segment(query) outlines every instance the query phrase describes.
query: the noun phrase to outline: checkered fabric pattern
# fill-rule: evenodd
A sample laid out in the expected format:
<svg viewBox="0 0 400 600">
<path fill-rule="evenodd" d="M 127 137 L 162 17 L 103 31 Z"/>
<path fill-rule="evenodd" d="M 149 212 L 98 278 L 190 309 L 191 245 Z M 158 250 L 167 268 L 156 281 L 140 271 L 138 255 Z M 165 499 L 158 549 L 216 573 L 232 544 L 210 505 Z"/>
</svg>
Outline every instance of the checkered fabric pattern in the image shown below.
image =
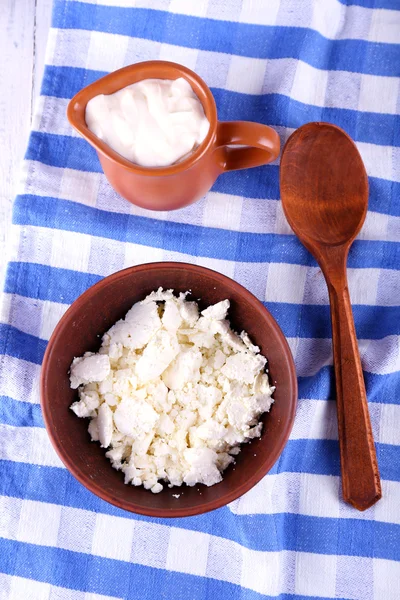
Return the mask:
<svg viewBox="0 0 400 600">
<path fill-rule="evenodd" d="M 23 169 L 23 181 L 14 205 L 13 234 L 0 323 L 0 600 L 225 599 L 239 600 L 286 599 L 398 600 L 400 575 L 400 95 L 400 0 L 85 0 L 55 0 L 41 95 Z M 103 502 L 80 485 L 61 464 L 50 445 L 39 408 L 38 378 L 44 349 L 57 321 L 77 296 L 101 278 L 127 266 L 157 260 L 186 261 L 210 267 L 239 281 L 265 303 L 287 336 L 296 361 L 300 397 L 295 426 L 280 461 L 254 489 L 230 505 L 203 516 L 168 521 L 131 515 Z M 196 71 L 213 90 L 221 120 L 243 119 L 264 122 L 278 129 L 283 143 L 294 129 L 309 121 L 330 121 L 344 128 L 355 140 L 369 172 L 370 200 L 367 220 L 349 255 L 349 282 L 383 486 L 383 500 L 362 514 L 341 502 L 328 298 L 320 269 L 288 228 L 279 199 L 278 164 L 222 175 L 207 196 L 193 206 L 173 213 L 155 213 L 136 208 L 117 196 L 105 180 L 94 150 L 70 128 L 65 115 L 68 101 L 79 89 L 110 71 L 138 61 L 157 58 L 177 61 Z"/>
</svg>

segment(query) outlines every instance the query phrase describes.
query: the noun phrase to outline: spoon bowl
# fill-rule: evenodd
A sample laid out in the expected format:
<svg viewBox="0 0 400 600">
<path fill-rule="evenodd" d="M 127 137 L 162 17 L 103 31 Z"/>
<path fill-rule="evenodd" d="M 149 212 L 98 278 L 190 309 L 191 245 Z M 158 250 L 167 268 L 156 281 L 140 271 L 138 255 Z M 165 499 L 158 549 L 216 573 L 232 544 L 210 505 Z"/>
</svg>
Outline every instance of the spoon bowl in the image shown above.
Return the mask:
<svg viewBox="0 0 400 600">
<path fill-rule="evenodd" d="M 310 244 L 314 242 L 330 246 L 352 242 L 360 230 L 366 217 L 368 201 L 368 180 L 362 160 L 354 143 L 344 131 L 336 126 L 323 123 L 309 123 L 296 131 L 287 142 L 281 164 L 284 174 L 281 180 L 281 192 L 284 199 L 284 211 L 289 223 L 296 234 Z"/>
<path fill-rule="evenodd" d="M 362 371 L 348 288 L 346 266 L 349 248 L 364 222 L 368 204 L 368 180 L 362 160 L 355 145 L 349 136 L 341 129 L 328 123 L 310 123 L 296 130 L 289 139 L 282 153 L 280 176 L 281 197 L 284 211 L 290 225 L 307 249 L 312 253 L 322 269 L 327 283 L 331 309 L 333 351 L 336 386 L 336 396 L 342 480 L 343 498 L 359 510 L 365 510 L 374 504 L 381 496 L 381 487 Z"/>
</svg>

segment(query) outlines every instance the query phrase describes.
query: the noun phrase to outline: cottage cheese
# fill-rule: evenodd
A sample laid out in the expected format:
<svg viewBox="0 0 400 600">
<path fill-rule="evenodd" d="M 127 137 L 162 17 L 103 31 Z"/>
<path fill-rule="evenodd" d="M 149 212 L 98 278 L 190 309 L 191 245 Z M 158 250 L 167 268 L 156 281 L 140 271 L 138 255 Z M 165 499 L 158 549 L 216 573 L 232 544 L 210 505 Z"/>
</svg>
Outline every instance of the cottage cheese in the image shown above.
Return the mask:
<svg viewBox="0 0 400 600">
<path fill-rule="evenodd" d="M 270 410 L 274 388 L 270 386 L 265 367 L 267 361 L 244 331 L 240 336 L 231 330 L 227 316 L 230 300 L 223 300 L 199 313 L 198 304 L 186 300 L 187 293 L 175 297 L 172 290 L 165 291 L 160 288 L 132 307 L 127 314 L 104 334 L 99 352 L 86 354 L 73 360 L 70 370 L 71 388 L 78 389 L 79 399 L 70 406 L 77 416 L 90 418 L 89 431 L 92 440 L 100 442 L 113 466 L 124 473 L 126 483 L 141 485 L 155 493 L 160 492 L 166 482 L 170 487 L 200 483 L 210 486 L 221 481 L 223 472 L 239 453 L 241 444 L 261 435 L 260 414 Z"/>
</svg>

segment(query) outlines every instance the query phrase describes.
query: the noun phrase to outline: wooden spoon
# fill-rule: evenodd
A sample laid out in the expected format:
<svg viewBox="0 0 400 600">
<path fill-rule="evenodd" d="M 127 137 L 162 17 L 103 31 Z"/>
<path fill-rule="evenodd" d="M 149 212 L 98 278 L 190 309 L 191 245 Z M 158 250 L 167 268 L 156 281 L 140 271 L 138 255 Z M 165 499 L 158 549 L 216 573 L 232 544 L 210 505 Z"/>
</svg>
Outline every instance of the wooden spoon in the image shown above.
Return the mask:
<svg viewBox="0 0 400 600">
<path fill-rule="evenodd" d="M 343 499 L 359 510 L 364 510 L 373 505 L 382 495 L 375 449 L 348 288 L 346 266 L 349 249 L 365 219 L 368 202 L 368 180 L 362 160 L 354 143 L 344 131 L 334 125 L 316 122 L 307 124 L 296 130 L 288 140 L 282 154 L 280 172 L 280 185 L 283 208 L 289 224 L 304 245 L 316 259 L 325 277 L 330 299 L 340 453 L 342 476 Z"/>
</svg>

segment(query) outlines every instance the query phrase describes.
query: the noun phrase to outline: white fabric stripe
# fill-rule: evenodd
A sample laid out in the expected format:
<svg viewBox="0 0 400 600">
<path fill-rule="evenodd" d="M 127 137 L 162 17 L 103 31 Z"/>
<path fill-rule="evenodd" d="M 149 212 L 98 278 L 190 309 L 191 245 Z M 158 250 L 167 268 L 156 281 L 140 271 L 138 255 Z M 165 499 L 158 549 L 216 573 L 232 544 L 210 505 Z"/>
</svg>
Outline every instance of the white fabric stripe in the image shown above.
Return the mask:
<svg viewBox="0 0 400 600">
<path fill-rule="evenodd" d="M 68 308 L 68 305 L 64 304 L 47 301 L 41 301 L 41 318 L 39 336 L 41 339 L 48 340 L 52 334 L 55 327 Z"/>
<path fill-rule="evenodd" d="M 399 509 L 400 501 L 400 485 L 398 482 L 382 480 L 382 500 L 375 505 L 374 512 L 375 513 L 374 518 L 378 521 L 397 524 L 400 525 L 400 513 Z"/>
<path fill-rule="evenodd" d="M 296 553 L 296 560 L 295 585 L 295 593 L 303 595 L 317 595 L 332 598 L 336 596 L 336 577 L 338 557 L 321 554 L 303 553 Z"/>
<path fill-rule="evenodd" d="M 367 214 L 366 219 L 358 236 L 358 239 L 369 240 L 387 241 L 400 242 L 400 237 L 397 231 L 400 231 L 400 217 L 390 216 L 386 214 L 379 213 L 372 211 L 368 211 Z M 390 222 L 391 229 L 387 230 Z"/>
<path fill-rule="evenodd" d="M 314 11 L 312 17 L 312 23 L 303 24 L 300 14 L 296 11 L 287 11 L 291 4 L 284 0 L 243 0 L 241 13 L 235 16 L 235 21 L 249 24 L 305 27 L 314 29 L 329 39 L 365 39 L 367 36 L 370 42 L 391 43 L 399 43 L 400 11 L 384 9 L 374 9 L 357 6 L 346 6 L 335 0 L 326 0 L 314 3 Z M 207 17 L 207 0 L 152 0 L 151 8 L 157 10 L 167 10 L 172 13 L 181 14 L 197 17 Z M 137 7 L 148 7 L 148 2 L 137 0 L 85 0 L 85 4 L 93 4 L 126 8 Z M 227 16 L 223 4 L 216 3 L 215 8 L 212 13 L 212 19 L 226 20 Z"/>
<path fill-rule="evenodd" d="M 398 561 L 373 558 L 373 578 L 374 596 L 375 600 L 398 600 L 398 592 L 397 585 L 394 585 L 395 582 L 400 580 L 400 564 Z"/>
<path fill-rule="evenodd" d="M 10 311 L 10 304 L 12 299 L 12 295 L 4 293 L 3 292 L 2 298 L 0 304 L 0 322 L 3 323 L 9 323 Z"/>
<path fill-rule="evenodd" d="M 339 478 L 333 476 L 317 475 L 305 473 L 282 473 L 278 474 L 268 474 L 253 488 L 243 496 L 229 505 L 230 510 L 235 514 L 245 515 L 250 514 L 270 514 L 289 513 L 331 518 L 338 518 L 342 503 L 339 491 Z M 355 518 L 354 510 L 349 507 L 341 517 Z M 308 494 L 308 490 L 313 490 L 314 496 Z M 400 493 L 400 484 L 397 491 Z M 371 514 L 366 515 L 371 519 Z M 357 513 L 356 517 L 361 516 Z"/>
<path fill-rule="evenodd" d="M 43 112 L 45 108 L 45 96 L 39 96 L 35 101 L 35 108 L 33 112 L 31 125 L 31 129 L 35 130 L 39 129 L 42 116 Z"/>
<path fill-rule="evenodd" d="M 359 340 L 359 347 L 362 365 L 364 370 L 372 373 L 379 374 L 397 373 L 400 369 L 400 336 L 394 335 L 377 340 Z"/>
<path fill-rule="evenodd" d="M 208 0 L 167 0 L 168 7 L 168 11 L 172 13 L 182 14 L 191 16 L 200 17 L 207 17 L 207 10 L 209 2 Z"/>
<path fill-rule="evenodd" d="M 331 401 L 308 399 L 300 399 L 297 406 L 296 417 L 290 437 L 290 439 L 296 440 L 303 439 L 321 439 L 338 440 L 336 408 L 336 402 L 332 400 Z M 400 415 L 400 406 L 399 408 L 399 417 Z"/>
<path fill-rule="evenodd" d="M 23 598 L 27 600 L 50 600 L 51 584 L 49 583 L 2 574 L 0 574 L 0 598 L 6 600 L 20 600 Z M 65 600 L 72 600 L 72 598 L 64 595 Z M 77 592 L 76 597 L 77 600 L 81 600 Z"/>
<path fill-rule="evenodd" d="M 286 552 L 266 552 L 251 550 L 246 548 L 242 548 L 242 564 L 240 585 L 252 589 L 260 594 L 275 596 L 279 596 L 289 583 L 288 579 L 284 580 L 282 570 L 282 563 L 285 556 Z M 325 586 L 328 582 L 332 584 L 330 580 L 334 578 L 334 573 L 330 573 L 321 589 L 322 594 L 324 592 Z M 296 552 L 296 561 L 305 553 Z"/>
<path fill-rule="evenodd" d="M 98 199 L 98 192 L 100 185 L 110 186 L 104 174 L 92 172 L 74 170 L 68 168 L 46 165 L 37 161 L 25 160 L 24 167 L 27 173 L 27 179 L 25 187 L 18 193 L 25 194 L 32 194 L 36 196 L 47 196 L 59 198 L 71 201 L 85 205 L 95 207 Z M 111 186 L 109 191 L 117 198 L 117 202 L 108 206 L 107 210 L 111 212 L 123 212 L 128 213 L 139 207 L 134 207 L 111 191 Z M 158 219 L 163 213 L 146 211 L 148 215 L 153 214 L 157 214 Z"/>
<path fill-rule="evenodd" d="M 115 241 L 104 238 L 93 238 L 86 234 L 79 234 L 79 244 L 86 245 L 86 239 L 91 240 L 92 246 L 91 252 L 96 260 L 91 260 L 91 268 L 81 264 L 77 271 L 91 273 L 105 276 L 125 267 L 143 263 L 156 262 L 162 260 L 191 263 L 205 266 L 232 277 L 234 273 L 236 262 L 219 259 L 215 259 L 204 257 L 195 257 L 191 255 L 135 244 Z M 77 234 L 71 232 L 35 227 L 31 227 L 35 232 L 37 243 L 34 257 L 30 251 L 26 254 L 20 252 L 19 261 L 37 264 L 49 264 L 49 246 L 53 243 L 59 244 L 54 239 L 62 233 L 64 241 L 64 251 L 66 255 L 72 254 L 76 256 L 75 247 L 69 243 Z M 121 260 L 115 265 L 107 258 L 106 262 L 98 248 L 109 248 L 111 244 L 116 253 L 121 253 Z M 51 267 L 65 268 L 66 258 L 52 253 Z M 93 248 L 94 240 L 98 242 L 97 250 Z M 69 238 L 70 233 L 74 234 Z"/>
<path fill-rule="evenodd" d="M 369 35 L 369 41 L 376 42 L 380 42 L 398 44 L 400 43 L 400 11 L 396 10 L 374 9 L 376 10 L 371 10 L 371 25 Z"/>
<path fill-rule="evenodd" d="M 368 175 L 380 178 L 400 182 L 400 171 L 396 172 L 394 169 L 394 165 L 399 163 L 400 159 L 400 148 L 388 146 L 381 146 L 374 144 L 358 142 L 356 144 L 364 163 Z"/>
<path fill-rule="evenodd" d="M 357 83 L 353 94 L 345 93 L 349 85 L 349 71 L 330 71 L 317 68 L 301 60 L 292 58 L 260 59 L 241 56 L 231 56 L 226 74 L 222 75 L 220 69 L 221 53 L 212 51 L 187 49 L 163 43 L 160 51 L 160 43 L 147 40 L 141 40 L 147 48 L 148 54 L 161 59 L 179 62 L 195 71 L 204 79 L 208 86 L 251 95 L 268 94 L 274 93 L 283 95 L 300 102 L 320 107 L 328 106 L 338 108 L 358 110 L 383 114 L 396 114 L 396 99 L 399 86 L 398 78 L 386 76 L 366 74 L 352 75 L 353 87 Z M 79 30 L 52 30 L 51 35 L 57 35 L 57 41 L 63 51 L 49 57 L 49 65 L 75 67 L 108 72 L 132 63 L 132 58 L 127 49 L 128 42 L 136 40 L 120 34 L 91 33 L 92 51 L 88 55 L 84 47 L 79 54 L 79 39 L 88 34 Z M 99 46 L 109 47 L 103 43 L 107 39 L 114 44 L 116 39 L 121 50 L 116 59 L 114 55 L 99 53 Z M 50 123 L 57 115 L 45 101 L 46 113 L 41 116 L 41 123 Z M 75 43 L 78 51 L 72 55 L 67 52 L 67 45 Z M 376 96 L 368 93 L 370 89 L 384 90 L 377 101 Z M 60 125 L 67 132 L 68 126 L 64 112 Z M 98 45 L 94 46 L 93 40 L 97 34 L 99 38 Z M 67 99 L 61 99 L 60 105 L 69 103 Z M 198 60 L 199 54 L 205 60 Z M 360 102 L 358 91 L 361 93 Z"/>
<path fill-rule="evenodd" d="M 52 504 L 46 504 L 46 519 L 44 524 L 43 519 L 43 506 L 41 502 L 26 501 L 22 500 L 20 509 L 17 533 L 17 538 L 27 543 L 36 544 L 53 547 L 57 545 L 57 541 L 62 509 L 62 505 Z"/>
<path fill-rule="evenodd" d="M 2 257 L 4 261 L 4 267 L 11 261 L 15 260 L 18 255 L 20 244 L 19 234 L 19 230 L 12 225 L 8 227 L 8 240 L 5 249 L 4 256 Z M 0 295 L 4 287 L 4 285 L 6 278 L 7 271 L 5 267 L 2 271 L 2 276 L 0 276 Z M 1 295 L 0 298 L 0 316 L 3 312 L 2 307 Z"/>
<path fill-rule="evenodd" d="M 2 443 L 0 446 L 0 460 L 27 463 L 43 466 L 65 468 L 55 452 L 51 444 L 46 431 L 44 428 L 30 427 L 15 427 L 8 425 L 0 424 L 0 432 Z M 88 444 L 89 442 L 89 433 L 88 435 Z"/>
<path fill-rule="evenodd" d="M 236 514 L 275 514 L 284 512 L 326 517 L 335 518 L 339 516 L 345 518 L 375 519 L 383 522 L 400 524 L 400 514 L 398 510 L 400 499 L 400 482 L 392 481 L 382 481 L 384 500 L 378 503 L 373 511 L 355 514 L 352 508 L 342 502 L 339 487 L 339 478 L 326 475 L 316 475 L 309 473 L 282 473 L 268 475 L 254 488 L 228 506 Z M 23 428 L 12 427 L 1 425 L 0 432 L 9 450 L 8 454 L 0 458 L 17 462 L 31 463 L 31 450 L 35 454 L 33 462 L 41 466 L 63 467 L 51 447 L 45 430 L 32 428 L 24 428 L 28 435 L 25 439 Z M 104 548 L 97 552 L 112 559 L 114 551 L 127 556 L 126 545 L 122 547 L 117 544 L 119 537 L 116 533 L 115 545 L 112 541 L 107 545 L 101 543 L 101 536 L 99 531 L 91 545 L 95 548 Z M 312 402 L 324 408 L 328 407 L 333 413 L 333 402 L 303 401 L 299 405 L 299 411 L 296 419 L 301 420 L 306 416 L 302 407 Z M 104 515 L 101 517 L 108 522 L 98 526 L 105 533 L 110 518 Z M 398 423 L 399 407 L 396 407 L 394 415 Z M 289 493 L 293 490 L 300 490 L 300 508 L 298 494 Z M 41 449 L 34 448 L 34 443 L 42 445 Z M 370 409 L 380 408 L 379 405 L 371 405 Z M 294 429 L 291 438 L 296 439 L 296 433 Z M 136 531 L 134 537 L 129 533 L 128 538 L 136 539 Z M 4 497 L 0 505 L 8 501 Z M 381 434 L 380 441 L 386 441 Z M 2 509 L 3 515 L 8 513 Z M 322 411 L 318 414 L 323 418 Z M 8 526 L 4 521 L 6 530 Z"/>
<path fill-rule="evenodd" d="M 114 537 L 113 531 L 123 531 L 125 527 L 133 533 L 135 541 L 131 550 L 131 562 L 157 568 L 168 568 L 173 571 L 215 578 L 214 568 L 215 564 L 224 565 L 228 557 L 235 557 L 234 568 L 218 571 L 218 579 L 246 587 L 262 594 L 273 596 L 283 593 L 289 593 L 287 579 L 281 576 L 288 559 L 296 560 L 296 579 L 303 588 L 305 583 L 300 583 L 304 572 L 309 570 L 309 561 L 336 561 L 337 556 L 288 551 L 274 552 L 251 550 L 232 541 L 192 530 L 173 528 L 153 523 L 99 514 L 94 527 L 93 540 L 97 535 Z M 7 528 L 3 534 L 4 538 L 32 544 L 54 546 L 76 552 L 76 547 L 64 533 L 67 528 L 73 527 L 76 521 L 90 520 L 93 513 L 80 509 L 68 508 L 40 502 L 2 497 L 3 512 L 10 512 L 14 510 L 16 500 L 20 505 L 20 515 L 14 536 Z M 336 576 L 335 569 L 327 569 L 324 580 L 319 581 L 318 596 L 334 597 L 330 590 L 335 586 Z M 40 518 L 43 514 L 47 514 L 46 523 L 52 535 L 45 534 L 46 545 L 40 527 L 26 527 L 28 517 L 34 515 Z M 112 545 L 107 550 L 108 558 L 115 560 L 123 560 L 117 545 Z M 145 551 L 137 552 L 137 540 L 146 539 Z M 355 558 L 350 556 L 342 556 L 341 560 L 348 561 L 350 569 Z M 314 505 L 322 508 L 324 503 L 316 501 Z M 103 551 L 100 555 L 92 548 L 91 553 L 103 557 Z M 383 566 L 390 562 L 380 559 Z M 326 481 L 321 477 L 321 484 L 326 485 Z M 354 519 L 354 510 L 348 507 Z M 256 572 L 258 577 L 249 577 Z M 330 496 L 324 491 L 325 499 Z M 97 600 L 103 597 L 93 596 Z"/>
<path fill-rule="evenodd" d="M 63 269 L 69 269 L 82 272 L 86 270 L 89 262 L 91 247 L 91 236 L 71 231 L 57 230 L 52 240 L 51 254 L 49 258 L 49 262 L 50 266 L 56 266 Z M 75 251 L 79 247 L 79 252 Z"/>
<path fill-rule="evenodd" d="M 291 439 L 325 439 L 338 440 L 336 408 L 336 402 L 332 400 L 327 401 L 323 400 L 305 399 L 300 399 L 298 404 L 295 422 L 291 434 Z M 375 402 L 369 402 L 369 408 L 374 440 L 383 444 L 396 445 L 400 445 L 400 404 L 382 404 Z M 399 400 L 395 398 L 392 400 Z"/>
<path fill-rule="evenodd" d="M 363 370 L 367 372 L 384 375 L 384 374 L 395 373 L 400 370 L 400 336 L 395 335 L 391 335 L 377 340 L 358 339 L 359 348 Z M 320 338 L 316 339 L 308 338 L 286 338 L 291 348 L 296 364 L 297 375 L 305 377 L 315 375 L 322 367 L 333 364 L 332 353 L 331 340 L 326 338 Z"/>
<path fill-rule="evenodd" d="M 40 365 L 34 364 L 27 361 L 10 356 L 2 356 L 2 368 L 8 376 L 0 378 L 0 396 L 7 396 L 17 400 L 36 404 L 40 403 L 39 381 L 40 379 Z"/>
<path fill-rule="evenodd" d="M 353 508 L 342 500 L 340 481 L 340 477 L 305 473 L 281 473 L 280 475 L 268 474 L 253 488 L 243 496 L 229 505 L 230 510 L 235 514 L 276 514 L 284 512 L 326 518 L 338 518 L 364 520 L 373 520 L 387 523 L 400 524 L 400 514 L 398 510 L 400 499 L 400 482 L 382 480 L 383 499 L 368 511 L 355 513 Z"/>
<path fill-rule="evenodd" d="M 215 259 L 204 257 L 197 257 L 171 251 L 162 251 L 162 254 L 159 249 L 126 243 L 125 246 L 125 261 L 124 266 L 127 267 L 147 262 L 153 262 L 161 260 L 179 262 L 186 262 L 192 264 L 200 265 L 217 271 L 229 277 L 233 278 L 234 269 L 236 264 L 232 261 L 228 261 L 221 259 Z"/>
<path fill-rule="evenodd" d="M 132 547 L 134 540 L 135 521 L 124 519 L 115 519 L 115 517 L 98 513 L 96 516 L 96 520 L 93 539 L 92 538 L 91 554 L 117 560 L 130 561 Z"/>
<path fill-rule="evenodd" d="M 268 277 L 264 300 L 270 302 L 287 302 L 299 304 L 324 305 L 329 305 L 328 291 L 323 276 L 319 267 L 310 267 L 281 263 L 270 263 L 268 269 Z M 353 305 L 397 306 L 398 302 L 393 290 L 400 289 L 400 272 L 396 271 L 373 268 L 348 268 L 348 280 L 351 299 Z"/>
<path fill-rule="evenodd" d="M 179 64 L 183 64 L 192 70 L 196 70 L 196 67 L 199 56 L 202 51 L 195 48 L 186 48 L 184 47 L 171 45 L 166 43 L 163 43 L 160 45 L 158 58 L 161 60 L 168 60 Z"/>
<path fill-rule="evenodd" d="M 41 582 L 17 576 L 0 573 L 0 594 L 4 592 L 5 596 L 0 595 L 2 600 L 65 600 L 123 600 L 121 597 L 107 596 L 56 586 L 45 582 Z"/>
<path fill-rule="evenodd" d="M 384 106 L 384 111 L 388 114 L 398 114 L 397 105 L 400 82 L 400 79 L 395 77 L 381 77 L 368 74 L 361 74 L 361 80 L 359 94 L 358 111 L 375 112 L 380 113 Z M 400 34 L 398 35 L 400 39 Z"/>
<path fill-rule="evenodd" d="M 211 191 L 206 195 L 202 222 L 202 226 L 207 227 L 221 228 L 233 231 L 243 231 L 247 229 L 241 225 L 242 210 L 246 208 L 247 199 L 239 196 L 230 195 Z M 273 200 L 266 204 L 265 200 L 259 201 L 255 200 L 251 200 L 253 206 L 261 206 L 261 201 L 265 209 L 265 219 L 260 219 L 252 230 L 254 232 L 258 232 L 258 226 L 265 233 L 275 233 L 275 216 L 277 206 Z"/>
<path fill-rule="evenodd" d="M 90 173 L 56 167 L 41 165 L 40 170 L 36 170 L 38 163 L 34 161 L 27 161 L 30 167 L 25 194 L 43 195 L 71 201 L 110 212 L 127 213 L 159 220 L 169 220 L 180 223 L 187 223 L 189 214 L 194 217 L 191 223 L 202 226 L 254 233 L 270 233 L 294 235 L 289 226 L 282 212 L 281 203 L 274 198 L 249 198 L 210 191 L 206 198 L 185 209 L 174 211 L 173 215 L 165 211 L 155 212 L 140 208 L 125 201 L 114 192 L 102 173 Z M 400 217 L 368 211 L 365 222 L 358 239 L 400 242 Z M 98 190 L 100 185 L 107 190 L 107 204 L 99 204 Z M 250 205 L 259 218 L 247 222 L 245 208 Z"/>
<path fill-rule="evenodd" d="M 267 285 L 264 297 L 259 299 L 269 302 L 286 302 L 300 304 L 327 306 L 329 302 L 327 289 L 319 268 L 296 265 L 286 265 L 282 263 L 269 263 L 266 278 Z M 27 333 L 48 340 L 55 326 L 67 308 L 66 304 L 20 296 L 16 294 L 5 294 L 0 317 L 0 322 L 8 323 Z M 400 289 L 400 271 L 382 271 L 376 269 L 349 269 L 348 274 L 350 293 L 353 305 L 368 306 L 376 302 L 379 307 L 397 307 L 396 299 L 389 293 L 395 288 Z M 126 249 L 124 263 L 120 267 L 146 262 L 150 262 L 163 259 L 163 254 L 144 247 L 134 245 Z M 212 261 L 205 259 L 197 263 L 211 266 L 234 277 L 235 263 L 228 261 Z M 97 261 L 95 255 L 90 264 L 99 268 L 89 268 L 87 264 L 76 270 L 83 273 L 96 271 L 98 275 L 104 276 L 110 274 Z M 18 315 L 13 316 L 16 305 L 23 306 L 28 317 L 22 322 Z M 280 289 L 275 286 L 277 281 L 281 283 L 291 282 L 293 287 Z M 27 262 L 41 263 L 40 256 L 34 256 L 30 262 L 25 256 Z M 174 259 L 190 261 L 190 257 L 175 255 Z M 34 313 L 37 319 L 28 318 Z M 54 267 L 60 266 L 56 260 Z M 384 281 L 388 281 L 387 288 Z"/>
<path fill-rule="evenodd" d="M 380 408 L 380 426 L 379 437 L 375 437 L 375 439 L 379 439 L 380 442 L 388 444 L 400 445 L 400 405 L 382 404 L 376 406 Z"/>
<path fill-rule="evenodd" d="M 201 532 L 192 531 L 190 534 L 191 542 L 189 547 L 187 543 L 187 530 L 171 527 L 165 568 L 169 570 L 192 574 L 200 576 L 206 576 L 208 553 L 211 535 Z"/>
<path fill-rule="evenodd" d="M 3 445 L 0 449 L 0 460 L 9 460 L 17 462 L 33 463 L 44 466 L 63 466 L 52 447 L 50 441 L 44 429 L 35 427 L 16 427 L 5 424 L 0 424 L 0 429 Z M 308 399 L 301 399 L 299 402 L 295 421 L 291 436 L 291 440 L 312 439 L 329 439 L 334 440 L 338 439 L 337 428 L 336 405 L 335 401 L 327 401 Z M 375 440 L 383 444 L 400 445 L 400 435 L 398 429 L 398 424 L 400 420 L 400 406 L 395 404 L 386 404 L 370 403 L 369 408 L 374 436 Z"/>
</svg>

